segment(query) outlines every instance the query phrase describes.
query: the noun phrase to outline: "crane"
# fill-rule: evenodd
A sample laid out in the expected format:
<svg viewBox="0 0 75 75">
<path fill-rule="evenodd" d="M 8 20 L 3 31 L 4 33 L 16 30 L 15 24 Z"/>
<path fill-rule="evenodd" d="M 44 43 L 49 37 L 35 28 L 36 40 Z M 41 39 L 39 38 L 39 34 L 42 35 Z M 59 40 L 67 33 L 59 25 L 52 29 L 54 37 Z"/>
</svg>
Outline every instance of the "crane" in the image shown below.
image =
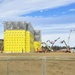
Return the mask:
<svg viewBox="0 0 75 75">
<path fill-rule="evenodd" d="M 72 31 L 75 31 L 75 30 L 70 30 L 68 38 L 68 45 L 69 47 L 70 38 Z"/>
</svg>

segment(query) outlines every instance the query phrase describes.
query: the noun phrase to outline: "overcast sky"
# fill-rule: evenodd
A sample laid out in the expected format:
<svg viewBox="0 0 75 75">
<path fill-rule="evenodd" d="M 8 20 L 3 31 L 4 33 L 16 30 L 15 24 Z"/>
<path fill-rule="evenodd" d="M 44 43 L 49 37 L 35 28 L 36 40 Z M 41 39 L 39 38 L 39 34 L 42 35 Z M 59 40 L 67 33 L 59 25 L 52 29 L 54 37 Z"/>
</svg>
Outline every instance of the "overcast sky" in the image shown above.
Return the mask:
<svg viewBox="0 0 75 75">
<path fill-rule="evenodd" d="M 4 34 L 3 36 L 4 30 L 2 22 L 5 21 L 24 21 L 31 22 L 32 25 L 34 29 L 40 29 L 41 31 L 42 37 L 42 41 L 46 41 L 49 40 L 53 41 L 59 37 L 61 38 L 54 44 L 57 45 L 61 46 L 65 44 L 60 44 L 60 41 L 65 40 L 67 43 L 68 41 L 68 39 L 69 33 L 71 29 L 73 30 L 75 30 L 75 0 L 0 0 L 0 38 L 4 38 Z M 75 32 L 73 31 L 71 34 L 70 42 L 70 46 L 75 46 Z"/>
</svg>

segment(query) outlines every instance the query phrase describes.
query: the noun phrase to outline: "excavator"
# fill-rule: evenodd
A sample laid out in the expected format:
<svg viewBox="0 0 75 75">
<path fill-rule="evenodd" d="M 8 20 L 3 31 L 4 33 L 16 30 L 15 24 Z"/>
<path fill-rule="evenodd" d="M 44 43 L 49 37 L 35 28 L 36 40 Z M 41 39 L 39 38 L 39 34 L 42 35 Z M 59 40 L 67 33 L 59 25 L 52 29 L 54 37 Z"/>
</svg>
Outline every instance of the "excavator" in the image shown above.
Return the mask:
<svg viewBox="0 0 75 75">
<path fill-rule="evenodd" d="M 66 43 L 65 40 L 61 41 L 61 43 L 64 43 L 66 47 L 66 51 L 64 52 L 68 53 L 72 53 L 71 52 L 69 47 Z"/>
</svg>

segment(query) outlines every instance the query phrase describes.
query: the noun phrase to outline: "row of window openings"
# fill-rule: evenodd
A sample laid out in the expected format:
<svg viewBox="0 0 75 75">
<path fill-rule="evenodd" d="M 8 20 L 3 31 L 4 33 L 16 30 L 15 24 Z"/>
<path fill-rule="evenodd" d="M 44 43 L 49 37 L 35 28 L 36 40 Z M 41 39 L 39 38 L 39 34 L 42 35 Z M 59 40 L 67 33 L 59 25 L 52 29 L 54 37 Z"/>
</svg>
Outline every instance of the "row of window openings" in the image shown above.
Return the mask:
<svg viewBox="0 0 75 75">
<path fill-rule="evenodd" d="M 21 36 L 4 36 L 6 37 L 15 38 L 13 37 L 21 38 L 25 38 L 23 37 L 30 38 L 34 39 L 34 37 L 27 36 L 21 35 L 23 36 L 19 35 Z"/>
<path fill-rule="evenodd" d="M 10 43 L 8 44 L 13 43 L 13 44 L 15 43 L 18 44 L 16 43 L 21 44 L 27 43 L 25 44 L 30 43 L 34 43 L 34 41 L 6 41 L 3 43 L 7 43 L 5 44 Z"/>
<path fill-rule="evenodd" d="M 4 47 L 7 48 L 26 48 L 24 47 Z"/>
<path fill-rule="evenodd" d="M 33 45 L 35 43 L 31 44 L 33 43 L 22 43 L 24 44 L 20 43 L 22 44 L 14 43 L 6 43 L 6 46 L 10 46 L 8 45 L 14 46 L 14 45 L 18 46 L 21 45 L 19 46 L 24 45 Z"/>
<path fill-rule="evenodd" d="M 29 36 L 33 37 L 33 35 L 25 34 L 18 34 L 14 33 L 16 34 L 5 34 L 5 36 L 11 36 L 9 35 L 16 36 L 26 36 L 24 35 Z"/>
<path fill-rule="evenodd" d="M 8 37 L 3 40 L 16 40 L 14 39 L 19 40 L 25 40 L 25 37 L 14 37 L 10 38 Z"/>
<path fill-rule="evenodd" d="M 26 38 L 24 37 L 31 39 L 35 39 L 32 37 L 23 36 L 19 35 L 21 36 L 5 36 L 5 38 L 15 38 L 13 37 L 18 38 Z"/>
<path fill-rule="evenodd" d="M 31 44 L 33 43 L 5 43 L 5 45 L 33 45 L 35 43 Z"/>
<path fill-rule="evenodd" d="M 8 41 L 4 43 L 7 43 L 5 44 L 10 43 L 8 44 L 13 43 L 11 44 L 17 43 L 15 44 L 19 43 L 17 44 L 23 44 L 27 42 L 19 41 Z M 28 41 L 28 43 L 29 43 L 29 42 Z"/>
<path fill-rule="evenodd" d="M 18 42 L 22 42 L 26 41 L 22 39 L 22 40 L 15 39 L 9 40 L 9 39 L 4 41 L 8 42 L 7 41 L 11 43 L 13 42 L 11 41 Z"/>
<path fill-rule="evenodd" d="M 12 36 L 16 37 L 18 37 L 16 36 L 23 37 L 21 36 L 25 37 L 25 35 L 5 35 L 5 37 L 10 37 L 8 36 L 14 37 Z"/>
<path fill-rule="evenodd" d="M 12 41 L 14 40 L 10 41 L 12 40 L 8 41 L 10 40 L 3 42 L 5 43 L 31 43 L 32 41 L 22 41 L 24 40 L 20 41 L 18 40 L 16 41 Z M 34 42 L 35 41 L 33 41 L 33 42 Z"/>
<path fill-rule="evenodd" d="M 14 31 L 16 32 L 11 31 L 13 32 L 5 32 L 8 33 L 12 33 L 10 34 L 15 33 L 20 33 L 21 34 L 26 32 L 24 31 L 25 32 L 21 31 L 20 32 Z"/>
<path fill-rule="evenodd" d="M 19 40 L 21 41 L 17 40 L 8 40 L 3 43 L 26 43 L 26 41 L 22 40 L 23 41 Z"/>
<path fill-rule="evenodd" d="M 20 44 L 16 44 L 10 45 L 12 44 L 6 44 L 6 46 L 12 46 L 17 47 L 15 46 L 20 46 L 24 47 L 26 45 Z"/>
<path fill-rule="evenodd" d="M 11 32 L 9 33 L 10 32 L 4 34 L 24 34 L 34 36 L 30 33 L 20 32 Z"/>
<path fill-rule="evenodd" d="M 21 34 L 32 35 L 31 33 L 19 32 L 9 32 L 11 33 L 8 32 L 4 34 Z"/>
<path fill-rule="evenodd" d="M 11 44 L 13 45 L 8 44 L 5 46 L 12 46 L 17 47 L 15 46 L 26 47 L 24 46 L 29 47 L 34 45 L 31 44 L 24 44 L 26 45 L 18 44 Z"/>
<path fill-rule="evenodd" d="M 7 38 L 7 40 L 11 39 L 9 40 L 16 40 L 14 39 L 19 40 L 35 40 L 33 38 L 29 38 L 21 37 L 13 37 L 11 38 L 7 37 L 6 39 L 5 37 L 5 41 Z"/>
<path fill-rule="evenodd" d="M 20 49 L 20 50 L 25 48 L 18 48 L 20 47 L 12 48 L 14 47 L 10 48 L 11 47 L 5 49 L 13 49 L 17 50 Z"/>
<path fill-rule="evenodd" d="M 6 47 L 10 47 L 8 46 L 13 47 L 19 47 L 17 46 L 21 47 L 25 47 L 27 45 L 18 45 L 14 44 L 16 45 L 6 45 Z"/>
<path fill-rule="evenodd" d="M 3 40 L 8 41 L 13 41 L 11 40 L 16 41 L 34 41 L 34 39 L 30 39 L 20 38 L 15 38 L 9 39 L 11 38 L 6 38 Z"/>
</svg>

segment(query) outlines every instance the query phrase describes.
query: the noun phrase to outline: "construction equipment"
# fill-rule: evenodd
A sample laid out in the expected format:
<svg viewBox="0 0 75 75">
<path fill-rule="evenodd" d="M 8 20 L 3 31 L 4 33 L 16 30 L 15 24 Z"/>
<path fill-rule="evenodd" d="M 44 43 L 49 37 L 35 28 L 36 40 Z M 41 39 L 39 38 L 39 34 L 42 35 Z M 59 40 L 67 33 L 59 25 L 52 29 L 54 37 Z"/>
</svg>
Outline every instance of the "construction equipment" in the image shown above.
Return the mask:
<svg viewBox="0 0 75 75">
<path fill-rule="evenodd" d="M 53 51 L 52 48 L 51 48 L 44 42 L 40 43 L 43 44 L 47 47 L 47 49 L 40 47 L 42 48 L 37 48 L 37 53 L 44 53 Z"/>
<path fill-rule="evenodd" d="M 45 44 L 48 49 L 48 53 L 49 52 L 54 50 L 46 44 L 47 43 L 43 42 L 40 44 Z"/>
<path fill-rule="evenodd" d="M 63 41 L 60 42 L 63 43 L 64 43 L 66 47 L 66 51 L 64 52 L 68 53 L 66 52 L 71 53 L 71 52 L 69 47 L 66 43 L 64 39 Z"/>
<path fill-rule="evenodd" d="M 70 38 L 72 31 L 75 31 L 75 30 L 70 30 L 68 38 L 68 45 L 69 47 Z"/>
<path fill-rule="evenodd" d="M 57 38 L 57 39 L 52 42 L 53 41 L 47 40 L 46 42 L 50 41 L 49 42 L 51 45 L 52 43 L 51 48 L 53 48 L 53 46 L 58 39 L 60 39 L 60 37 Z"/>
</svg>

